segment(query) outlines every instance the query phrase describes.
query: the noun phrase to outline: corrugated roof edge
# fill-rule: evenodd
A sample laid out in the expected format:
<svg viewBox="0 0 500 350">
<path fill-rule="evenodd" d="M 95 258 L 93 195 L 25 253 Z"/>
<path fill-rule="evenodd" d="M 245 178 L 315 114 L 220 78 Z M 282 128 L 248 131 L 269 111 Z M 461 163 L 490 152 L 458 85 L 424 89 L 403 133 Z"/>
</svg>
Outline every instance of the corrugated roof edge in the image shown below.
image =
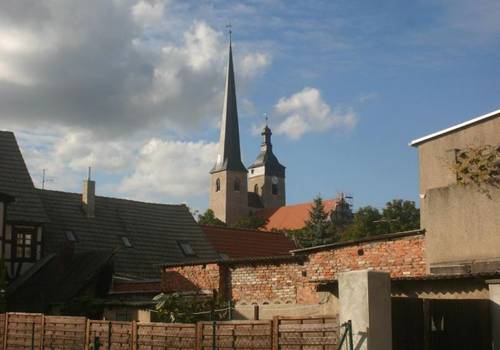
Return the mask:
<svg viewBox="0 0 500 350">
<path fill-rule="evenodd" d="M 414 140 L 409 143 L 409 147 L 410 146 L 414 147 L 419 145 L 424 142 L 428 141 L 446 134 L 455 131 L 465 128 L 474 124 L 488 119 L 496 116 L 500 116 L 500 109 L 499 109 L 492 112 L 479 116 L 467 121 L 453 126 L 431 134 L 425 136 Z"/>
<path fill-rule="evenodd" d="M 409 236 L 420 235 L 426 234 L 424 229 L 418 229 L 416 230 L 405 231 L 394 233 L 382 234 L 380 235 L 354 240 L 345 241 L 311 247 L 298 249 L 290 251 L 293 255 L 298 254 L 304 253 L 308 253 L 312 251 L 342 247 L 346 246 L 355 245 L 362 243 L 377 241 L 391 240 L 405 237 Z"/>
<path fill-rule="evenodd" d="M 256 257 L 246 258 L 224 259 L 209 260 L 205 260 L 191 261 L 179 263 L 167 263 L 160 265 L 162 268 L 171 267 L 194 266 L 195 265 L 218 264 L 230 265 L 233 264 L 258 263 L 270 262 L 293 261 L 299 261 L 303 259 L 303 256 L 287 255 L 283 255 L 279 256 Z"/>
</svg>

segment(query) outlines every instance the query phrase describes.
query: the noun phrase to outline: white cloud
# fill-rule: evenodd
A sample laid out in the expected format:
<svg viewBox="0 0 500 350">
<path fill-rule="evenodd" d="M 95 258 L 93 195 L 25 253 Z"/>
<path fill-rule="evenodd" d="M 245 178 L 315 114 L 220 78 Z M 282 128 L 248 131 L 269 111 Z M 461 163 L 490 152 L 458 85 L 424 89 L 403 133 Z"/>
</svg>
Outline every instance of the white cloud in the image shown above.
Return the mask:
<svg viewBox="0 0 500 350">
<path fill-rule="evenodd" d="M 315 88 L 307 87 L 287 98 L 281 98 L 274 108 L 274 113 L 278 118 L 282 119 L 275 129 L 277 134 L 283 134 L 293 139 L 298 139 L 307 132 L 322 132 L 334 129 L 351 129 L 357 124 L 357 118 L 355 113 L 351 109 L 343 111 L 339 109 L 333 110 L 323 99 L 319 90 Z"/>
<path fill-rule="evenodd" d="M 102 140 L 94 136 L 89 132 L 76 132 L 61 128 L 56 131 L 38 130 L 34 133 L 21 132 L 16 134 L 29 169 L 35 183 L 40 188 L 42 184 L 42 169 L 46 169 L 46 176 L 49 181 L 44 186 L 50 189 L 63 189 L 77 192 L 81 191 L 81 181 L 86 177 L 88 166 L 92 167 L 93 178 L 98 177 L 97 193 L 123 197 L 162 202 L 178 202 L 208 193 L 209 179 L 208 172 L 213 165 L 218 144 L 203 141 L 193 142 L 154 138 L 146 139 L 124 139 Z"/>
<path fill-rule="evenodd" d="M 220 114 L 222 92 L 224 85 L 224 69 L 227 59 L 227 43 L 222 33 L 203 21 L 177 15 L 174 2 L 157 0 L 91 0 L 85 1 L 70 0 L 62 2 L 58 1 L 40 2 L 26 10 L 23 2 L 0 2 L 0 120 L 15 125 L 19 130 L 41 125 L 57 125 L 92 131 L 100 138 L 129 136 L 141 132 L 156 132 L 167 129 L 181 132 L 198 128 L 208 120 L 212 123 Z M 257 51 L 248 52 L 242 44 L 236 65 L 242 67 L 242 87 L 271 62 L 268 53 Z"/>
<path fill-rule="evenodd" d="M 203 141 L 193 142 L 172 141 L 156 139 L 152 139 L 141 147 L 132 174 L 124 178 L 118 190 L 123 193 L 133 193 L 136 198 L 159 198 L 167 196 L 181 197 L 192 196 L 207 193 L 209 184 L 208 170 L 213 166 L 217 147 L 217 143 L 208 143 Z"/>
</svg>

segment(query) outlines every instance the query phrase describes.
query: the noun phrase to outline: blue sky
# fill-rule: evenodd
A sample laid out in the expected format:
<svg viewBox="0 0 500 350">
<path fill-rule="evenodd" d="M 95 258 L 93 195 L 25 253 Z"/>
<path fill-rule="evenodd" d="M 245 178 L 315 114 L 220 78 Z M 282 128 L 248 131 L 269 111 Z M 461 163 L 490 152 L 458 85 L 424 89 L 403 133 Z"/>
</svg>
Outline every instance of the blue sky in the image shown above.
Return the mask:
<svg viewBox="0 0 500 350">
<path fill-rule="evenodd" d="M 42 167 L 47 169 L 53 181 L 46 185 L 50 188 L 77 191 L 89 165 L 93 166 L 99 194 L 171 203 L 185 202 L 194 208 L 205 209 L 208 201 L 208 172 L 215 157 L 227 52 L 225 24 L 232 22 L 243 159 L 249 165 L 257 154 L 261 137 L 254 131 L 262 125 L 262 113 L 269 113 L 275 152 L 287 169 L 287 198 L 289 203 L 308 201 L 318 193 L 330 198 L 342 191 L 353 194 L 355 206 L 372 205 L 379 207 L 394 197 L 418 201 L 418 162 L 416 150 L 407 146 L 410 140 L 500 108 L 500 71 L 500 3 L 496 1 L 278 1 L 129 1 L 56 2 L 37 5 L 29 12 L 14 5 L 0 5 L 0 90 L 3 109 L 0 118 L 7 129 L 15 130 L 32 174 L 38 185 Z"/>
</svg>

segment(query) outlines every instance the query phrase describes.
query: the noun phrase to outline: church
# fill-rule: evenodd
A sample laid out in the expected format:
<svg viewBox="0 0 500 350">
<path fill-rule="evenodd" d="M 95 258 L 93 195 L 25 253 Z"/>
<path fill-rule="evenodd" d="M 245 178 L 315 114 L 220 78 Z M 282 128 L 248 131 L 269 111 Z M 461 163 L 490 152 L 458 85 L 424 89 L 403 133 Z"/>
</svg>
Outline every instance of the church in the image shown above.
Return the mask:
<svg viewBox="0 0 500 350">
<path fill-rule="evenodd" d="M 272 133 L 267 122 L 261 134 L 263 138 L 260 150 L 255 160 L 248 168 L 243 164 L 241 159 L 237 104 L 231 41 L 229 45 L 229 60 L 228 64 L 218 152 L 216 162 L 210 173 L 211 180 L 210 184 L 209 207 L 214 213 L 216 217 L 229 225 L 233 224 L 240 218 L 256 212 L 265 208 L 278 208 L 286 205 L 285 184 L 285 168 L 273 153 L 271 138 Z"/>
</svg>

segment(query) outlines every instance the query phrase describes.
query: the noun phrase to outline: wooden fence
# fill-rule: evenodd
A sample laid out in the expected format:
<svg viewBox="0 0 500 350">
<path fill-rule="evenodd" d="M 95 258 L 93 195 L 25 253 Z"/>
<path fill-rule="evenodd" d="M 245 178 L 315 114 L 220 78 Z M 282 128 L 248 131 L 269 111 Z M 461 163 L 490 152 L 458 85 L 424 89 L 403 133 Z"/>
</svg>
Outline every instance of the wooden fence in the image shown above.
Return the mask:
<svg viewBox="0 0 500 350">
<path fill-rule="evenodd" d="M 97 342 L 100 350 L 213 350 L 214 330 L 212 322 L 199 322 L 195 324 L 122 322 L 98 320 L 89 320 L 83 317 L 55 316 L 46 316 L 42 314 L 14 313 L 0 314 L 0 350 L 94 350 Z M 215 349 L 278 350 L 326 350 L 335 349 L 338 342 L 338 321 L 336 317 L 316 317 L 308 318 L 276 317 L 272 320 L 254 321 L 218 321 L 215 326 Z"/>
</svg>

